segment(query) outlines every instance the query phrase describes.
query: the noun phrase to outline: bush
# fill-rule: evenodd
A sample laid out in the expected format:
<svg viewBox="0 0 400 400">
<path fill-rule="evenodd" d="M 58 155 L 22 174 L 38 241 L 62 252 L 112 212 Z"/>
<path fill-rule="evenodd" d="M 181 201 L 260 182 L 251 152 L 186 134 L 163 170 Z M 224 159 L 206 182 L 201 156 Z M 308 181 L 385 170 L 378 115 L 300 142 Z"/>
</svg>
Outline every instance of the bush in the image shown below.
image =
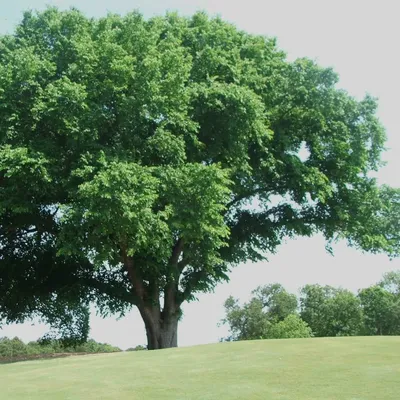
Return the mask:
<svg viewBox="0 0 400 400">
<path fill-rule="evenodd" d="M 307 338 L 312 337 L 312 333 L 311 329 L 306 322 L 301 319 L 298 315 L 291 314 L 282 321 L 272 325 L 268 332 L 268 338 L 271 339 L 297 338 Z"/>
<path fill-rule="evenodd" d="M 147 346 L 137 345 L 139 346 L 137 346 L 133 348 L 129 348 L 124 351 L 138 351 L 147 350 Z"/>
<path fill-rule="evenodd" d="M 119 348 L 105 343 L 98 343 L 92 339 L 91 339 L 84 343 L 78 345 L 74 345 L 65 346 L 61 341 L 47 337 L 43 337 L 37 341 L 32 341 L 26 344 L 17 337 L 11 339 L 4 337 L 0 339 L 0 357 L 8 359 L 33 356 L 66 353 L 74 353 L 78 352 L 83 353 L 105 353 L 118 352 L 123 351 Z"/>
<path fill-rule="evenodd" d="M 5 337 L 0 339 L 0 356 L 5 357 L 11 357 L 27 355 L 28 354 L 27 350 L 27 346 L 18 338 L 16 337 L 12 339 L 6 338 Z"/>
<path fill-rule="evenodd" d="M 98 353 L 105 353 L 118 352 L 122 351 L 120 348 L 112 346 L 112 345 L 104 343 L 99 343 L 91 339 L 86 342 L 76 347 L 75 348 L 76 352 Z"/>
</svg>

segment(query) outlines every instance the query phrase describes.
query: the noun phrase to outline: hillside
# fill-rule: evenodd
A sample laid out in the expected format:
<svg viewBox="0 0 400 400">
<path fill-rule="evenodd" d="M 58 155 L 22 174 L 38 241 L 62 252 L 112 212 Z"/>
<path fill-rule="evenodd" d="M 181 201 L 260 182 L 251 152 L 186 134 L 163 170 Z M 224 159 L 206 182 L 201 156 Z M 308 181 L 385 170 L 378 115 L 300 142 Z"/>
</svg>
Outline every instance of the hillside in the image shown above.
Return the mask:
<svg viewBox="0 0 400 400">
<path fill-rule="evenodd" d="M 168 400 L 209 400 L 213 399 L 262 400 L 321 400 L 366 400 L 373 399 L 398 400 L 400 391 L 400 337 L 359 337 L 355 338 L 340 338 L 273 340 L 227 343 L 149 352 L 122 353 L 25 362 L 0 366 L 1 399 L 14 400 L 56 400 L 60 399 L 79 400 L 124 399 L 137 400 L 147 399 Z"/>
</svg>

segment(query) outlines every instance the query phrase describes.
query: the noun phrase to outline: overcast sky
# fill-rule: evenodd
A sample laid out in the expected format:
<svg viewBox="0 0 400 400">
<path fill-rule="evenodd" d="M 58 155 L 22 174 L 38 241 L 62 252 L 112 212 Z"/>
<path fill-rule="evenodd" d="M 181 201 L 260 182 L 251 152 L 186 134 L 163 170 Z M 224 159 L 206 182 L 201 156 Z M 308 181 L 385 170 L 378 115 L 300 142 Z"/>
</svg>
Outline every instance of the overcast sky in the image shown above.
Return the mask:
<svg viewBox="0 0 400 400">
<path fill-rule="evenodd" d="M 168 10 L 176 10 L 183 14 L 191 14 L 198 10 L 204 10 L 211 14 L 218 14 L 245 30 L 254 33 L 277 37 L 279 46 L 286 51 L 290 59 L 306 56 L 317 61 L 323 66 L 332 66 L 340 76 L 340 86 L 359 99 L 368 93 L 379 98 L 379 116 L 387 130 L 388 150 L 384 157 L 388 165 L 379 172 L 379 182 L 400 186 L 400 152 L 399 123 L 400 62 L 398 43 L 400 36 L 397 2 L 390 0 L 370 1 L 349 0 L 345 1 L 303 0 L 248 0 L 244 1 L 226 0 L 151 0 L 142 1 L 129 0 L 88 0 L 82 1 L 58 0 L 2 0 L 0 19 L 0 33 L 10 33 L 21 18 L 24 9 L 42 9 L 47 5 L 54 5 L 62 8 L 77 7 L 89 16 L 102 16 L 109 12 L 124 13 L 137 9 L 147 16 L 164 13 Z M 281 246 L 277 254 L 270 257 L 269 262 L 242 265 L 234 269 L 229 283 L 218 286 L 215 293 L 200 296 L 200 301 L 186 305 L 178 337 L 180 346 L 214 342 L 226 334 L 225 328 L 217 328 L 217 323 L 223 316 L 223 302 L 231 294 L 244 300 L 256 286 L 280 281 L 288 290 L 295 292 L 306 283 L 318 283 L 345 287 L 355 291 L 378 281 L 384 272 L 400 268 L 400 260 L 390 261 L 383 255 L 367 255 L 346 247 L 343 243 L 336 245 L 334 258 L 325 252 L 323 239 L 318 236 L 313 238 L 292 240 Z M 91 321 L 91 336 L 98 341 L 104 341 L 125 348 L 146 342 L 143 324 L 138 313 L 134 311 L 118 322 L 112 317 L 104 320 L 94 316 Z M 18 336 L 25 340 L 34 340 L 46 332 L 47 328 L 41 325 L 28 325 L 11 325 L 0 331 L 0 336 Z"/>
</svg>

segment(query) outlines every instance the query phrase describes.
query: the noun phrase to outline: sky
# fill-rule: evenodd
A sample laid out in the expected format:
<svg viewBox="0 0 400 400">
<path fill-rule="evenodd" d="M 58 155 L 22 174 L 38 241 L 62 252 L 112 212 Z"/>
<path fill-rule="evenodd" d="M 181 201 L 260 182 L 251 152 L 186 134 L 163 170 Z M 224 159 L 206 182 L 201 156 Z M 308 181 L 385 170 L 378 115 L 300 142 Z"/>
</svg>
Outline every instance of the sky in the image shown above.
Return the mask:
<svg viewBox="0 0 400 400">
<path fill-rule="evenodd" d="M 103 16 L 108 12 L 123 14 L 136 9 L 148 17 L 163 14 L 169 10 L 189 15 L 201 9 L 212 15 L 218 14 L 238 27 L 252 33 L 276 37 L 280 48 L 286 51 L 290 60 L 300 57 L 308 57 L 327 67 L 333 67 L 340 77 L 340 86 L 359 99 L 367 93 L 379 98 L 378 114 L 387 131 L 387 151 L 383 157 L 387 164 L 378 174 L 379 183 L 400 187 L 400 121 L 398 115 L 400 84 L 400 57 L 398 51 L 400 28 L 396 1 L 390 0 L 373 1 L 369 0 L 301 0 L 147 0 L 143 1 L 127 0 L 87 0 L 83 1 L 59 0 L 0 0 L 0 34 L 10 33 L 21 18 L 25 9 L 43 9 L 47 4 L 65 9 L 74 6 L 89 16 L 98 17 Z M 270 256 L 268 262 L 242 264 L 232 270 L 229 283 L 219 284 L 214 293 L 199 295 L 199 301 L 184 305 L 184 317 L 179 327 L 178 344 L 184 346 L 216 342 L 227 333 L 227 327 L 216 327 L 224 314 L 223 303 L 230 294 L 246 302 L 252 290 L 260 285 L 278 282 L 294 293 L 307 283 L 317 283 L 343 287 L 354 291 L 378 282 L 384 272 L 400 269 L 400 259 L 391 261 L 384 255 L 364 254 L 341 243 L 334 247 L 335 256 L 331 256 L 325 250 L 323 237 L 316 236 L 312 238 L 300 238 L 288 241 L 279 248 L 277 254 Z M 138 312 L 134 310 L 120 321 L 113 317 L 105 319 L 93 315 L 91 319 L 91 337 L 100 342 L 107 342 L 125 348 L 146 343 L 144 327 Z M 48 331 L 45 325 L 26 323 L 7 326 L 0 330 L 0 336 L 17 336 L 26 341 L 35 340 Z"/>
</svg>

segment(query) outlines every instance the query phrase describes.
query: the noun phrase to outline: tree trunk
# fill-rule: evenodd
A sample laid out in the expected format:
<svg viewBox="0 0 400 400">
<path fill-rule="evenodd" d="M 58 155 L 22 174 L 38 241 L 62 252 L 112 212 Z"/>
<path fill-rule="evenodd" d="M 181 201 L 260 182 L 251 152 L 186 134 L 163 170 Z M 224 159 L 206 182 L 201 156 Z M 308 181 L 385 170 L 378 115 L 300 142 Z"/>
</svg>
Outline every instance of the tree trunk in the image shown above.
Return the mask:
<svg viewBox="0 0 400 400">
<path fill-rule="evenodd" d="M 167 282 L 164 288 L 164 306 L 161 312 L 160 299 L 160 290 L 157 282 L 153 281 L 145 285 L 141 273 L 140 269 L 137 269 L 133 257 L 127 255 L 126 246 L 121 246 L 121 254 L 123 263 L 128 273 L 129 278 L 132 284 L 132 288 L 135 295 L 135 302 L 140 312 L 145 325 L 146 332 L 149 350 L 164 349 L 166 348 L 177 347 L 177 336 L 178 322 L 180 314 L 180 305 L 183 301 L 178 301 L 178 286 L 179 276 L 181 272 L 177 265 L 181 253 L 183 249 L 183 239 L 179 239 L 172 250 L 172 255 L 169 263 L 175 276 Z"/>
<path fill-rule="evenodd" d="M 166 318 L 162 318 L 162 312 L 159 318 L 157 318 L 157 314 L 148 309 L 140 310 L 145 326 L 148 344 L 147 345 L 148 350 L 166 349 L 167 348 L 177 347 L 178 315 L 171 315 Z"/>
</svg>

